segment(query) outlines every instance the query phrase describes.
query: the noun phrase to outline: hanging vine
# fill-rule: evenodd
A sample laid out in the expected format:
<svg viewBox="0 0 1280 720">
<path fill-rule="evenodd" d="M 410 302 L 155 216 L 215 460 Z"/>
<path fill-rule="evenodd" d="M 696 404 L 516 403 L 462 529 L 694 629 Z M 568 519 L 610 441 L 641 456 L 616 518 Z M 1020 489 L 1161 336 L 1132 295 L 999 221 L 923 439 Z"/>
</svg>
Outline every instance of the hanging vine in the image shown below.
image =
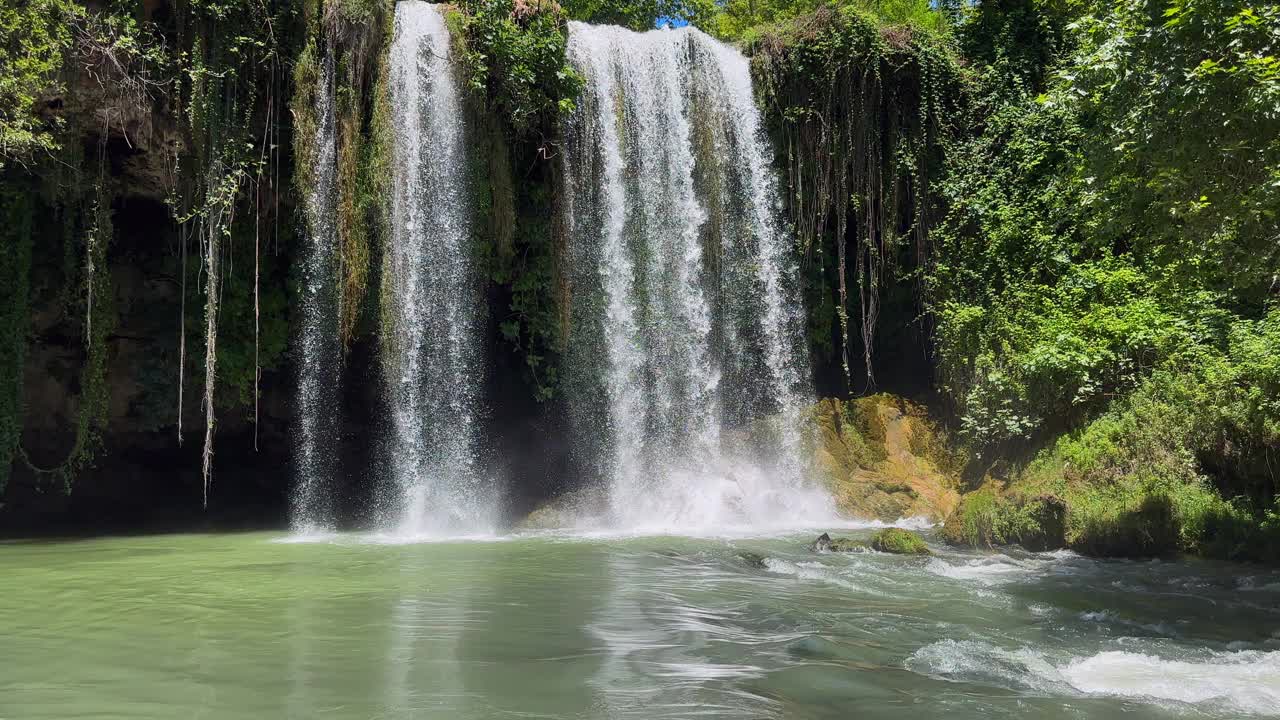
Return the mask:
<svg viewBox="0 0 1280 720">
<path fill-rule="evenodd" d="M 107 263 L 107 251 L 113 235 L 111 212 L 112 193 L 104 173 L 105 150 L 99 145 L 99 174 L 90 196 L 82 200 L 83 208 L 64 209 L 67 235 L 64 239 L 68 260 L 65 264 L 68 287 L 80 290 L 66 293 L 69 315 L 76 316 L 77 306 L 83 309 L 82 326 L 84 341 L 84 359 L 79 377 L 80 392 L 72 445 L 60 464 L 47 467 L 36 465 L 19 444 L 16 450 L 32 473 L 58 487 L 65 493 L 70 493 L 74 482 L 92 463 L 102 445 L 102 436 L 107 426 L 108 396 L 107 384 L 108 340 L 115 327 L 114 289 Z M 82 245 L 81 264 L 77 265 L 76 245 Z M 75 242 L 77 227 L 82 234 L 83 244 Z"/>
<path fill-rule="evenodd" d="M 234 270 L 237 209 L 248 201 L 253 212 L 252 359 L 249 381 L 256 416 L 260 362 L 261 268 L 262 186 L 274 184 L 274 168 L 278 165 L 276 104 L 281 83 L 280 42 L 275 29 L 295 13 L 287 2 L 238 3 L 227 0 L 200 0 L 190 3 L 181 21 L 180 45 L 189 45 L 184 92 L 184 129 L 189 149 L 170 202 L 182 236 L 196 237 L 203 284 L 203 409 L 205 428 L 201 467 L 204 503 L 207 507 L 213 464 L 219 366 L 220 313 L 228 275 Z M 185 360 L 185 316 L 181 324 L 180 353 Z M 184 263 L 184 298 L 181 311 L 185 312 L 185 267 Z"/>
<path fill-rule="evenodd" d="M 910 261 L 918 269 L 928 262 L 929 168 L 940 151 L 941 131 L 946 125 L 945 107 L 954 95 L 960 71 L 945 41 L 907 26 L 886 26 L 854 7 L 821 6 L 816 12 L 757 38 L 749 47 L 759 91 L 785 154 L 788 189 L 784 203 L 795 228 L 809 291 L 810 329 L 814 346 L 826 347 L 831 315 L 839 328 L 841 370 L 846 390 L 854 391 L 852 352 L 861 350 L 862 392 L 871 392 L 876 384 L 874 361 L 876 330 L 884 294 L 895 278 L 909 237 L 914 239 Z M 857 342 L 851 328 L 851 281 L 856 289 Z M 835 299 L 831 303 L 828 279 L 833 280 Z"/>
</svg>

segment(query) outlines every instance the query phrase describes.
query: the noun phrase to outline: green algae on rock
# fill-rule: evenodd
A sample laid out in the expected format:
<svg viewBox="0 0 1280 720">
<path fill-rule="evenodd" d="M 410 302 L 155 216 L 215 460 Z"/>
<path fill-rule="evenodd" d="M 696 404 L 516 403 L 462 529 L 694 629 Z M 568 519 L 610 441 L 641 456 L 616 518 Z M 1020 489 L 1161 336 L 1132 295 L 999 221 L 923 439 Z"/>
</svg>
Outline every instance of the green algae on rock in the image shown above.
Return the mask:
<svg viewBox="0 0 1280 720">
<path fill-rule="evenodd" d="M 872 538 L 870 544 L 873 549 L 885 553 L 913 555 L 928 555 L 932 553 L 923 539 L 915 533 L 901 528 L 886 528 L 876 533 Z"/>
</svg>

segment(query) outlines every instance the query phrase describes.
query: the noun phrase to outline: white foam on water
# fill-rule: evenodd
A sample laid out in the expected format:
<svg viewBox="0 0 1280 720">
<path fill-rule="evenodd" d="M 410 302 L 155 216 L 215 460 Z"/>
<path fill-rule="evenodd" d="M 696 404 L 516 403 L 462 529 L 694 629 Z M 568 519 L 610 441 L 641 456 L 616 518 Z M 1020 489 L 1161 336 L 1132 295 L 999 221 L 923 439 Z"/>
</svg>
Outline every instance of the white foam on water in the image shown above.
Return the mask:
<svg viewBox="0 0 1280 720">
<path fill-rule="evenodd" d="M 1004 555 L 998 555 L 993 557 L 968 560 L 957 565 L 938 558 L 931 559 L 925 569 L 936 575 L 957 580 L 974 581 L 987 585 L 1004 583 L 1018 578 L 1032 571 L 1032 568 Z"/>
<path fill-rule="evenodd" d="M 842 576 L 838 569 L 816 562 L 804 562 L 796 563 L 785 560 L 773 558 L 765 558 L 765 567 L 771 572 L 795 577 L 799 579 L 819 581 L 858 591 L 866 591 L 866 588 L 859 585 Z"/>
<path fill-rule="evenodd" d="M 876 520 L 871 522 L 873 527 L 881 526 L 888 527 L 893 527 L 911 530 L 925 530 L 934 528 L 938 525 L 929 518 L 925 516 L 914 516 L 910 517 L 904 517 L 887 524 L 883 524 Z"/>
<path fill-rule="evenodd" d="M 468 534 L 441 534 L 426 532 L 410 532 L 394 531 L 392 532 L 375 532 L 348 536 L 351 544 L 396 546 L 403 545 L 478 542 L 497 542 L 515 539 L 515 536 L 481 532 Z"/>
<path fill-rule="evenodd" d="M 1059 549 L 1051 551 L 1036 553 L 1037 557 L 1044 557 L 1059 561 L 1066 560 L 1075 560 L 1083 557 L 1074 551 L 1067 549 Z"/>
<path fill-rule="evenodd" d="M 929 563 L 925 569 L 938 576 L 990 586 L 1003 584 L 1023 578 L 1030 574 L 1051 572 L 1070 575 L 1078 570 L 1073 562 L 1083 557 L 1067 549 L 1049 552 L 1037 553 L 1018 558 L 1003 554 L 996 554 L 974 558 L 947 560 L 935 557 Z"/>
<path fill-rule="evenodd" d="M 1113 650 L 1055 663 L 1041 652 L 1027 648 L 1008 650 L 983 641 L 965 640 L 943 640 L 920 648 L 907 659 L 905 666 L 913 672 L 951 682 L 975 682 L 1048 694 L 1118 697 L 1157 704 L 1180 703 L 1210 710 L 1230 710 L 1232 714 L 1280 715 L 1280 651 L 1195 652 L 1185 659 L 1170 659 L 1148 654 Z"/>
<path fill-rule="evenodd" d="M 1106 610 L 1086 611 L 1079 614 L 1080 619 L 1087 622 L 1109 625 L 1116 625 L 1143 630 L 1160 635 L 1176 637 L 1180 634 L 1171 624 L 1163 622 L 1157 623 L 1144 623 L 1121 617 L 1113 612 Z"/>
<path fill-rule="evenodd" d="M 1237 579 L 1236 585 L 1238 590 L 1256 592 L 1280 592 L 1280 581 L 1275 581 L 1267 582 L 1270 578 L 1264 579 L 1260 585 L 1258 578 L 1253 576 L 1245 576 Z"/>
<path fill-rule="evenodd" d="M 1047 617 L 1053 615 L 1055 611 L 1053 607 L 1049 605 L 1041 603 L 1031 603 L 1027 605 L 1027 610 L 1033 615 L 1039 617 Z"/>
<path fill-rule="evenodd" d="M 943 640 L 920 648 L 908 658 L 905 664 L 907 669 L 922 675 L 952 682 L 976 682 L 1041 692 L 1064 691 L 1062 679 L 1056 669 L 1039 653 L 1030 649 L 1006 650 L 986 642 L 967 640 Z"/>
<path fill-rule="evenodd" d="M 1072 686 L 1085 693 L 1139 699 L 1163 700 L 1194 704 L 1211 703 L 1225 705 L 1238 712 L 1259 715 L 1280 715 L 1280 652 L 1239 651 L 1213 654 L 1209 659 L 1200 661 L 1167 660 L 1150 655 L 1117 651 L 1107 651 L 1074 662 L 1061 669 L 1061 674 Z"/>
<path fill-rule="evenodd" d="M 925 516 L 904 517 L 891 522 L 844 518 L 835 514 L 829 498 L 824 495 L 809 496 L 802 492 L 782 497 L 763 492 L 751 502 L 754 508 L 743 513 L 743 505 L 753 493 L 743 493 L 737 485 L 726 492 L 724 483 L 689 483 L 700 488 L 691 492 L 696 499 L 688 505 L 686 511 L 642 522 L 620 525 L 607 513 L 570 504 L 548 506 L 562 526 L 519 529 L 513 532 L 525 536 L 564 536 L 591 539 L 616 539 L 667 536 L 720 539 L 757 538 L 779 538 L 811 533 L 875 530 L 891 527 L 919 531 L 927 530 L 937 526 Z M 767 511 L 771 499 L 786 503 L 791 509 L 806 503 L 810 509 L 794 518 L 790 513 L 771 519 Z M 708 501 L 708 495 L 717 495 L 717 499 Z"/>
<path fill-rule="evenodd" d="M 763 677 L 765 673 L 762 668 L 752 665 L 738 665 L 707 663 L 657 663 L 653 674 L 658 677 L 674 678 L 699 681 L 751 678 Z"/>
</svg>

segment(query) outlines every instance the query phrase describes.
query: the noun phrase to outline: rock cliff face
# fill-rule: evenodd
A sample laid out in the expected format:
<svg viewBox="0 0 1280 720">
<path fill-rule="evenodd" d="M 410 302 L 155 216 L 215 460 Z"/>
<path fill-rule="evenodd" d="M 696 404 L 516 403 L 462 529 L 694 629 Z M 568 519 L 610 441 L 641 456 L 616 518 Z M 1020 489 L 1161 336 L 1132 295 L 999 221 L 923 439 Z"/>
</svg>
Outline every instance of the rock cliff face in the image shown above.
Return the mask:
<svg viewBox="0 0 1280 720">
<path fill-rule="evenodd" d="M 63 465 L 76 443 L 83 392 L 81 370 L 87 358 L 82 320 L 74 298 L 82 291 L 76 275 L 66 273 L 67 240 L 61 236 L 54 212 L 38 214 L 31 272 L 30 323 L 24 372 L 21 450 L 0 507 L 0 528 L 16 529 L 60 518 L 81 527 L 102 523 L 133 527 L 176 509 L 201 515 L 199 463 L 201 421 L 199 375 L 191 367 L 199 340 L 199 302 L 188 287 L 187 366 L 183 412 L 184 442 L 178 442 L 178 371 L 182 313 L 179 232 L 151 183 L 132 174 L 129 158 L 139 155 L 129 150 L 127 157 L 113 159 L 108 175 L 116 198 L 112 205 L 113 231 L 106 253 L 109 293 L 114 325 L 105 340 L 106 411 L 100 441 L 89 466 L 67 484 L 45 471 Z M 252 405 L 229 393 L 219 425 L 219 476 L 228 492 L 215 497 L 214 516 L 235 497 L 235 505 L 273 511 L 287 486 L 280 468 L 287 460 L 287 433 L 291 404 L 287 368 L 284 364 L 263 373 L 255 439 Z"/>
<path fill-rule="evenodd" d="M 846 401 L 832 398 L 820 401 L 813 409 L 813 419 L 816 429 L 812 451 L 814 466 L 833 493 L 839 510 L 848 517 L 889 521 L 907 517 L 924 517 L 936 522 L 944 520 L 958 505 L 960 460 L 948 446 L 946 438 L 921 406 L 899 397 L 883 394 Z"/>
</svg>

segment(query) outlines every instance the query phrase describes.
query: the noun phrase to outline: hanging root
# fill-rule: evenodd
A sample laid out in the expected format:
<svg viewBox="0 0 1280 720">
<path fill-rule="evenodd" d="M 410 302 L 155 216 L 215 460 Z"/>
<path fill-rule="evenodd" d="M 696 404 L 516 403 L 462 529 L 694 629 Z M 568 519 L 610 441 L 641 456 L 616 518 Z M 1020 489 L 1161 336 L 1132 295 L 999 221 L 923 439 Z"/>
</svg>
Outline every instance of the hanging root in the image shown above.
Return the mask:
<svg viewBox="0 0 1280 720">
<path fill-rule="evenodd" d="M 205 387 L 204 404 L 206 424 L 204 445 L 202 453 L 203 504 L 207 510 L 213 450 L 213 440 L 215 424 L 214 407 L 214 394 L 216 371 L 216 359 L 217 313 L 219 286 L 218 263 L 218 241 L 221 230 L 214 218 L 209 218 L 206 222 L 204 230 L 205 238 L 204 257 L 206 273 L 206 332 Z"/>
<path fill-rule="evenodd" d="M 185 310 L 186 288 L 186 274 L 188 233 L 186 226 L 181 226 L 179 234 L 180 244 L 180 271 L 181 275 L 180 290 L 180 325 L 177 400 L 177 442 L 180 448 L 183 441 L 182 419 L 183 415 L 185 367 L 186 362 L 185 323 L 186 315 Z"/>
<path fill-rule="evenodd" d="M 872 391 L 876 381 L 873 364 L 876 329 L 884 298 L 908 239 L 913 239 L 916 270 L 928 266 L 929 161 L 943 145 L 945 132 L 943 100 L 959 76 L 940 50 L 923 38 L 897 37 L 857 13 L 824 7 L 762 38 L 750 45 L 754 74 L 769 114 L 777 119 L 786 151 L 787 183 L 786 210 L 795 227 L 804 272 L 815 271 L 820 279 L 812 285 L 826 295 L 828 273 L 826 253 L 834 253 L 835 319 L 839 322 L 841 367 L 847 389 L 853 393 L 851 361 L 859 343 L 866 391 Z M 858 307 L 850 309 L 850 281 L 857 283 Z M 826 309 L 831 297 L 814 298 L 812 309 Z M 925 272 L 918 272 L 917 294 L 923 297 Z M 850 325 L 856 321 L 858 333 L 854 338 Z M 831 327 L 819 321 L 815 328 Z"/>
</svg>

